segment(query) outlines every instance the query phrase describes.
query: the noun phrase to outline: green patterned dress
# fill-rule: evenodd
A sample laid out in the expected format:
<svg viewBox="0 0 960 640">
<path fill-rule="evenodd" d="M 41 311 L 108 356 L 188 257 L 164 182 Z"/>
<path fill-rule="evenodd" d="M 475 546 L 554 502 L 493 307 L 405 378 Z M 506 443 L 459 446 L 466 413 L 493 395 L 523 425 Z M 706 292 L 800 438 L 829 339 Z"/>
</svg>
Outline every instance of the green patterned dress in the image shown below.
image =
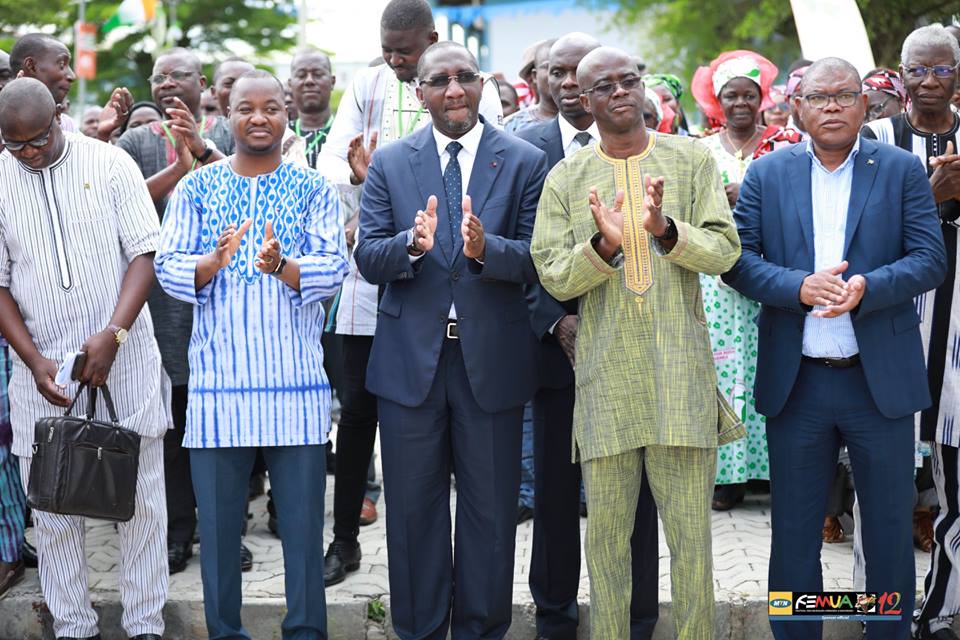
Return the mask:
<svg viewBox="0 0 960 640">
<path fill-rule="evenodd" d="M 703 300 L 714 358 L 719 390 L 742 419 L 747 431 L 747 438 L 718 447 L 716 484 L 721 485 L 742 483 L 752 479 L 769 479 L 767 444 L 765 433 L 765 418 L 756 411 L 753 394 L 756 369 L 758 330 L 755 321 L 760 309 L 760 304 L 746 298 L 714 276 L 700 275 Z M 719 133 L 700 140 L 711 152 L 716 161 L 724 185 L 741 182 L 751 158 L 738 159 L 724 148 Z"/>
</svg>

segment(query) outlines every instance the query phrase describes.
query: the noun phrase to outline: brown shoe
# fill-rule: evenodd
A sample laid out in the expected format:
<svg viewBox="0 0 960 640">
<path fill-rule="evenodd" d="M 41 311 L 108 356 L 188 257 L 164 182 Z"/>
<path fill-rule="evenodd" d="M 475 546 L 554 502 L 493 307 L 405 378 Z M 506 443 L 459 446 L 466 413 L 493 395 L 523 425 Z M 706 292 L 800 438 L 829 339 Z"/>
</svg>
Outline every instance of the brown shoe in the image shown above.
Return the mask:
<svg viewBox="0 0 960 640">
<path fill-rule="evenodd" d="M 21 581 L 24 576 L 25 570 L 25 566 L 22 560 L 12 563 L 0 562 L 0 599 L 4 596 L 8 590 Z"/>
<path fill-rule="evenodd" d="M 359 526 L 367 526 L 376 522 L 378 518 L 378 515 L 375 503 L 369 498 L 364 498 L 359 521 Z"/>
<path fill-rule="evenodd" d="M 844 533 L 838 519 L 836 518 L 827 516 L 825 519 L 822 531 L 822 538 L 824 543 L 838 543 L 844 541 Z"/>
<path fill-rule="evenodd" d="M 914 510 L 913 517 L 913 537 L 916 548 L 928 553 L 931 551 L 934 543 L 934 524 L 935 516 L 931 507 L 918 507 Z"/>
</svg>

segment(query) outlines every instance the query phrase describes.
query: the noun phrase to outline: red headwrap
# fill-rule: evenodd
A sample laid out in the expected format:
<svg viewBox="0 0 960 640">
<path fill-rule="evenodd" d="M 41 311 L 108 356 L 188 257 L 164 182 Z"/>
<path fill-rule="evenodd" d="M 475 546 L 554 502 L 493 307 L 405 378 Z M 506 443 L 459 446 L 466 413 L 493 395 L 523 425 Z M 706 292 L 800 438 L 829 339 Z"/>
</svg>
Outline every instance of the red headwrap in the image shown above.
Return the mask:
<svg viewBox="0 0 960 640">
<path fill-rule="evenodd" d="M 698 105 L 707 117 L 724 122 L 725 118 L 718 98 L 714 89 L 713 77 L 718 67 L 729 60 L 744 57 L 752 58 L 760 69 L 760 79 L 759 84 L 762 101 L 760 107 L 761 111 L 773 106 L 768 93 L 778 73 L 777 67 L 771 62 L 759 54 L 746 50 L 736 50 L 722 53 L 706 67 L 699 67 L 696 72 L 691 83 L 692 93 Z"/>
<path fill-rule="evenodd" d="M 907 100 L 907 94 L 904 85 L 899 74 L 891 69 L 880 68 L 864 78 L 862 88 L 864 92 L 871 90 L 875 90 L 884 92 L 896 97 L 903 103 Z"/>
</svg>

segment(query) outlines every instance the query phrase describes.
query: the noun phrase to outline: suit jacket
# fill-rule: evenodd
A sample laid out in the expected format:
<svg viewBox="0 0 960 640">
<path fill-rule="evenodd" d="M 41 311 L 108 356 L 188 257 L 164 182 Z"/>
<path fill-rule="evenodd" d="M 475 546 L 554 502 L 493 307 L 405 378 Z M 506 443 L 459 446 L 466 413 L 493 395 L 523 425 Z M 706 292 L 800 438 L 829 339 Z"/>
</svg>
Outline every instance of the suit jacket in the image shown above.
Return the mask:
<svg viewBox="0 0 960 640">
<path fill-rule="evenodd" d="M 524 405 L 536 391 L 535 338 L 531 330 L 524 295 L 524 285 L 538 281 L 529 250 L 536 209 L 546 173 L 546 158 L 540 150 L 485 124 L 466 193 L 472 196 L 473 209 L 483 225 L 486 238 L 484 265 L 463 256 L 463 243 L 458 228 L 449 250 L 450 232 L 443 181 L 432 125 L 375 151 L 361 195 L 359 241 L 354 254 L 359 270 L 369 282 L 385 286 L 367 374 L 367 387 L 370 392 L 405 406 L 416 407 L 425 400 L 434 379 L 451 303 L 455 303 L 465 367 L 474 396 L 484 411 L 496 412 Z M 417 211 L 424 209 L 429 195 L 438 196 L 438 222 L 434 248 L 421 259 L 412 263 L 407 252 L 407 231 L 412 228 Z"/>
<path fill-rule="evenodd" d="M 576 298 L 563 302 L 557 301 L 538 283 L 527 286 L 527 301 L 533 330 L 539 340 L 538 357 L 539 380 L 541 387 L 558 389 L 574 384 L 574 371 L 568 359 L 550 329 L 558 320 L 567 315 L 578 315 L 578 302 Z M 516 135 L 542 150 L 546 153 L 548 171 L 565 158 L 558 118 L 531 126 L 519 131 Z"/>
<path fill-rule="evenodd" d="M 865 377 L 877 409 L 888 418 L 903 417 L 929 406 L 930 400 L 917 313 L 913 303 L 914 296 L 935 288 L 945 277 L 947 262 L 937 211 L 925 171 L 915 156 L 898 148 L 861 138 L 859 152 L 855 159 L 845 236 L 844 259 L 850 263 L 843 278 L 861 273 L 868 283 L 863 299 L 851 315 Z M 743 181 L 734 214 L 742 244 L 742 257 L 723 279 L 746 296 L 762 303 L 759 324 L 759 346 L 755 393 L 757 408 L 766 417 L 780 414 L 793 388 L 801 361 L 804 322 L 810 308 L 800 303 L 799 294 L 803 279 L 814 271 L 814 239 L 811 187 L 811 160 L 806 151 L 806 142 L 761 157 L 750 165 Z"/>
</svg>

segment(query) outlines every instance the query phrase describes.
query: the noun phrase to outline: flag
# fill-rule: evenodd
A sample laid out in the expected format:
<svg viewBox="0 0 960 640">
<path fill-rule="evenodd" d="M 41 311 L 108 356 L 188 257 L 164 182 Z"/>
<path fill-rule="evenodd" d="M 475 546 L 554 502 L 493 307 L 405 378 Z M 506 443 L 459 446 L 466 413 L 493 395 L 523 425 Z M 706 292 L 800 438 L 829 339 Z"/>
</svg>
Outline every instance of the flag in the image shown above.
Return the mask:
<svg viewBox="0 0 960 640">
<path fill-rule="evenodd" d="M 133 26 L 145 24 L 150 22 L 155 18 L 157 0 L 123 0 L 116 13 L 109 18 L 104 24 L 102 28 L 103 32 L 106 33 L 117 27 L 124 26 Z"/>
</svg>

